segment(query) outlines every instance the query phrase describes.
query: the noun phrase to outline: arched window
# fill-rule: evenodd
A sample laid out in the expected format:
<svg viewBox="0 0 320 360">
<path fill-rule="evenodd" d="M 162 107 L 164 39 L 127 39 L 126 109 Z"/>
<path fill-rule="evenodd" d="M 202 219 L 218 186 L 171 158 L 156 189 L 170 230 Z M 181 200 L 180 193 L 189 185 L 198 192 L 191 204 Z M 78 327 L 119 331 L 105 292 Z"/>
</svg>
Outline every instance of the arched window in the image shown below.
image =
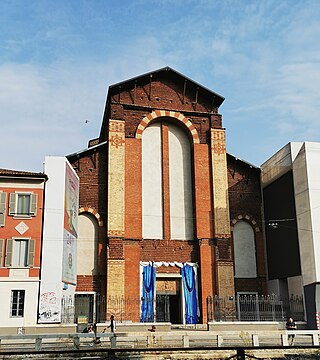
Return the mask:
<svg viewBox="0 0 320 360">
<path fill-rule="evenodd" d="M 186 133 L 182 131 L 179 127 L 169 124 L 169 153 L 170 185 L 170 216 L 171 238 L 176 239 L 188 240 L 193 238 L 193 212 L 192 183 L 191 154 L 190 143 Z"/>
<path fill-rule="evenodd" d="M 96 218 L 92 215 L 88 213 L 83 213 L 78 216 L 78 228 L 77 251 L 77 275 L 96 275 L 98 271 L 97 267 L 98 245 L 98 223 Z"/>
<path fill-rule="evenodd" d="M 254 278 L 257 276 L 256 265 L 256 254 L 254 233 L 253 229 L 248 222 L 244 221 L 239 221 L 234 225 L 233 232 L 234 249 L 235 275 L 236 278 Z"/>
<path fill-rule="evenodd" d="M 194 228 L 193 221 L 192 171 L 191 145 L 186 133 L 178 126 L 170 122 L 157 122 L 150 125 L 143 131 L 142 138 L 142 209 L 143 217 L 142 226 L 144 238 L 157 239 L 163 239 L 164 235 L 164 224 L 167 220 L 170 227 L 170 238 L 175 239 L 189 240 L 193 239 Z M 169 209 L 166 214 L 164 209 Z"/>
<path fill-rule="evenodd" d="M 142 137 L 142 210 L 143 218 L 142 225 L 143 237 L 153 239 L 163 239 L 163 206 L 162 183 L 162 162 L 161 139 L 161 123 L 156 123 L 147 127 L 144 131 Z"/>
</svg>

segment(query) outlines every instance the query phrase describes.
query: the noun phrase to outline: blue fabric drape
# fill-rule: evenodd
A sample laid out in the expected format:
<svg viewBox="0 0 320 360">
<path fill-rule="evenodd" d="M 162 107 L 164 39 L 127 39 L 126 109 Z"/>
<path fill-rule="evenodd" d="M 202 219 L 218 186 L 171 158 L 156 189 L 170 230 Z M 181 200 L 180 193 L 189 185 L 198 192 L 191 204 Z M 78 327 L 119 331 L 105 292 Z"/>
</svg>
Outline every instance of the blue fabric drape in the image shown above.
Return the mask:
<svg viewBox="0 0 320 360">
<path fill-rule="evenodd" d="M 144 266 L 143 271 L 143 279 L 141 295 L 141 313 L 140 322 L 154 322 L 154 298 L 155 288 L 156 270 L 152 263 L 152 265 Z"/>
<path fill-rule="evenodd" d="M 198 322 L 197 305 L 197 298 L 195 282 L 195 275 L 193 267 L 186 264 L 181 268 L 181 272 L 183 283 L 185 303 L 185 310 L 186 324 L 195 324 Z"/>
</svg>

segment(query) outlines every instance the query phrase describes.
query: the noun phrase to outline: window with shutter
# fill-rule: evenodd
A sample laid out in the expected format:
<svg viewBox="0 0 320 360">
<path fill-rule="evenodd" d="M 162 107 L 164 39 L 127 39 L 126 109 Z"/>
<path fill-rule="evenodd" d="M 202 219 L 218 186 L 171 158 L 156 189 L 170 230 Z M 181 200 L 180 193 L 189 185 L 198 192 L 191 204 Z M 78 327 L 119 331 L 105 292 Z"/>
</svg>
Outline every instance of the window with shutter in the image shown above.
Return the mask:
<svg viewBox="0 0 320 360">
<path fill-rule="evenodd" d="M 36 216 L 37 208 L 37 202 L 38 196 L 37 194 L 29 193 L 24 193 L 20 192 L 22 193 L 12 193 L 10 194 L 9 203 L 9 215 L 11 215 L 21 217 L 25 217 Z"/>
<path fill-rule="evenodd" d="M 34 265 L 34 260 L 35 244 L 35 240 L 31 239 L 29 240 L 28 249 L 28 265 L 29 267 L 33 267 Z"/>
<path fill-rule="evenodd" d="M 6 244 L 6 248 L 5 263 L 5 267 L 10 267 L 12 263 L 12 256 L 13 244 L 13 240 L 11 239 L 7 239 Z"/>
<path fill-rule="evenodd" d="M 28 252 L 29 240 L 27 239 L 14 239 L 13 242 L 12 259 L 11 263 L 13 267 L 27 267 L 28 265 Z"/>
<path fill-rule="evenodd" d="M 36 216 L 37 208 L 37 201 L 38 195 L 36 194 L 31 194 L 31 202 L 30 211 L 30 215 L 35 216 Z"/>
<path fill-rule="evenodd" d="M 0 267 L 4 266 L 3 265 L 3 255 L 4 243 L 4 239 L 0 239 Z"/>
<path fill-rule="evenodd" d="M 0 192 L 0 226 L 4 226 L 5 224 L 5 220 L 6 202 L 6 193 L 4 192 Z"/>
<path fill-rule="evenodd" d="M 15 210 L 16 204 L 16 194 L 14 193 L 10 193 L 9 200 L 9 215 L 15 215 L 16 209 Z"/>
</svg>

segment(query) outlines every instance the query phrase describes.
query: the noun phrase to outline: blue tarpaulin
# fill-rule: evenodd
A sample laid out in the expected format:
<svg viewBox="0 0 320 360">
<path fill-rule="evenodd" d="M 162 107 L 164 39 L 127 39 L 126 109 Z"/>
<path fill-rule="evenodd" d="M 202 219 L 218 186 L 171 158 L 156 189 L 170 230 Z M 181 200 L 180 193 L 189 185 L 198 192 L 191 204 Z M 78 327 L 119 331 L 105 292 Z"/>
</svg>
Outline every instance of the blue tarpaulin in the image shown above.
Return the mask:
<svg viewBox="0 0 320 360">
<path fill-rule="evenodd" d="M 143 271 L 143 279 L 141 295 L 141 313 L 140 322 L 154 322 L 154 300 L 155 288 L 156 270 L 152 263 L 152 265 L 144 266 Z"/>
<path fill-rule="evenodd" d="M 187 264 L 183 264 L 185 265 L 181 268 L 181 272 L 183 283 L 185 303 L 185 312 L 186 324 L 195 324 L 198 322 L 197 305 L 197 299 L 195 279 L 195 275 L 193 267 Z"/>
</svg>

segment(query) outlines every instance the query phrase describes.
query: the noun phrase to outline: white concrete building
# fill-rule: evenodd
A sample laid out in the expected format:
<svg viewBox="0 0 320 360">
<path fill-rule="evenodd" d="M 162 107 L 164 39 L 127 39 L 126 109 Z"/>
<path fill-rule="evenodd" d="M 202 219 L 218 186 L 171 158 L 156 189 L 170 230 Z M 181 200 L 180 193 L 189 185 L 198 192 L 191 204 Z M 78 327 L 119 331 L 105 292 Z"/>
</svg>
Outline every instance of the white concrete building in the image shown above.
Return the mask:
<svg viewBox="0 0 320 360">
<path fill-rule="evenodd" d="M 289 298 L 293 295 L 300 295 L 304 297 L 306 316 L 309 328 L 316 328 L 316 317 L 320 309 L 320 173 L 319 169 L 320 153 L 320 143 L 312 142 L 294 142 L 286 145 L 262 165 L 262 183 L 264 199 L 266 230 L 266 246 L 268 263 L 269 293 L 274 293 Z"/>
<path fill-rule="evenodd" d="M 65 157 L 45 157 L 44 170 L 48 177 L 46 188 L 46 194 L 44 212 L 44 222 L 42 256 L 41 278 L 39 304 L 39 323 L 74 323 L 74 296 L 76 285 L 77 234 L 78 230 L 79 188 L 79 181 L 78 177 Z"/>
</svg>

